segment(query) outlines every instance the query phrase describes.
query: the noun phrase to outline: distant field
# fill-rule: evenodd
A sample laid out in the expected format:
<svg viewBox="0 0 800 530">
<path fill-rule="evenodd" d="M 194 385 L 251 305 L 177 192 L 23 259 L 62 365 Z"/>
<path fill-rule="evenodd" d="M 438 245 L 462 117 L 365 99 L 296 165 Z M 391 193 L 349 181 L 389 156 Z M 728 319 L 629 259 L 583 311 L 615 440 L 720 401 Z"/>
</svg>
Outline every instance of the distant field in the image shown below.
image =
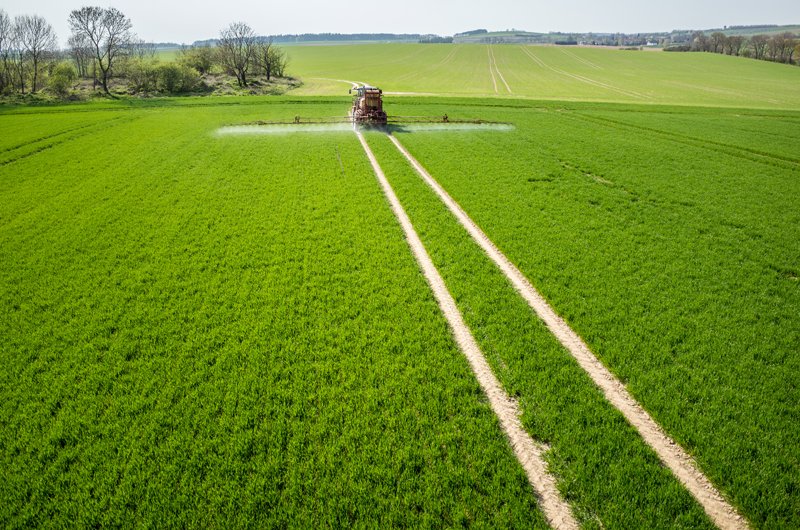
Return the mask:
<svg viewBox="0 0 800 530">
<path fill-rule="evenodd" d="M 172 61 L 177 59 L 180 55 L 180 49 L 163 49 L 156 52 L 156 58 L 162 61 Z"/>
<path fill-rule="evenodd" d="M 388 44 L 290 47 L 290 72 L 306 84 L 291 96 L 111 100 L 68 105 L 0 107 L 0 470 L 0 526 L 334 527 L 429 527 L 546 528 L 538 501 L 406 244 L 355 135 L 346 128 L 278 134 L 274 128 L 221 135 L 221 127 L 249 122 L 347 114 L 349 82 L 370 82 L 385 89 L 388 114 L 498 120 L 513 126 L 494 130 L 395 128 L 392 132 L 449 192 L 666 431 L 677 441 L 754 528 L 800 528 L 800 246 L 800 68 L 707 54 L 675 54 L 553 47 Z M 548 467 L 579 522 L 586 528 L 712 528 L 704 510 L 589 378 L 379 130 L 365 135 L 497 378 L 522 411 L 521 424 L 536 441 L 547 445 Z"/>
<path fill-rule="evenodd" d="M 707 34 L 718 31 L 730 36 L 731 35 L 739 35 L 748 37 L 759 34 L 762 35 L 770 35 L 789 32 L 790 33 L 800 33 L 800 25 L 787 25 L 789 26 L 767 27 L 769 26 L 759 27 L 735 28 L 720 29 L 706 30 Z"/>
<path fill-rule="evenodd" d="M 571 47 L 506 45 L 489 46 L 477 45 L 378 44 L 358 46 L 308 46 L 287 49 L 290 62 L 289 73 L 303 80 L 306 86 L 295 93 L 307 95 L 326 95 L 341 94 L 349 88 L 347 80 L 371 83 L 389 92 L 471 96 L 490 96 L 572 101 L 593 101 L 770 108 L 800 108 L 800 68 L 714 54 L 666 53 Z"/>
</svg>

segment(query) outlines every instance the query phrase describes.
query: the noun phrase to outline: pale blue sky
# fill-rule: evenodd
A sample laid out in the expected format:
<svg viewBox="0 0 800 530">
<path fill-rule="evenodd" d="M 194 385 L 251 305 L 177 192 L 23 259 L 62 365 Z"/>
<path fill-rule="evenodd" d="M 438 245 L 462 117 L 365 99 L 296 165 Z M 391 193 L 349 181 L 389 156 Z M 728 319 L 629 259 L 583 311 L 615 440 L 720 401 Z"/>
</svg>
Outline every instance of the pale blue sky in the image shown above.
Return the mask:
<svg viewBox="0 0 800 530">
<path fill-rule="evenodd" d="M 350 0 L 331 1 L 321 0 L 221 0 L 117 0 L 111 3 L 86 0 L 2 0 L 0 7 L 12 16 L 20 14 L 40 14 L 49 20 L 63 44 L 70 33 L 66 21 L 70 10 L 86 5 L 114 6 L 123 11 L 133 22 L 135 31 L 147 41 L 190 42 L 218 36 L 219 30 L 232 21 L 245 21 L 261 34 L 336 32 L 341 33 L 387 32 L 394 33 L 433 33 L 445 35 L 477 28 L 493 30 L 518 29 L 533 31 L 618 32 L 663 31 L 751 24 L 800 24 L 800 11 L 796 0 L 731 1 L 709 0 L 576 0 L 565 2 L 549 0 L 399 0 L 382 2 Z"/>
</svg>

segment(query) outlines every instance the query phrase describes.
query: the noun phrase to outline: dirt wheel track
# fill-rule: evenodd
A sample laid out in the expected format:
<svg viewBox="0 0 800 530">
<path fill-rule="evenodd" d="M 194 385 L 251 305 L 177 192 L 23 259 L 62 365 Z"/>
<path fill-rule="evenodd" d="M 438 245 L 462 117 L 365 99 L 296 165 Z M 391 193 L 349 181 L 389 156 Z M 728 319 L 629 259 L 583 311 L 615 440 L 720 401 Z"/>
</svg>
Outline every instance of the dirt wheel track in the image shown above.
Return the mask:
<svg viewBox="0 0 800 530">
<path fill-rule="evenodd" d="M 747 522 L 714 486 L 684 449 L 671 438 L 627 390 L 620 380 L 610 372 L 590 350 L 586 344 L 555 311 L 519 270 L 497 247 L 457 203 L 393 135 L 389 135 L 390 139 L 426 183 L 439 197 L 475 241 L 501 270 L 533 310 L 601 390 L 607 399 L 640 434 L 661 460 L 696 499 L 717 526 L 724 529 L 749 529 Z"/>
<path fill-rule="evenodd" d="M 400 223 L 413 254 L 454 334 L 457 344 L 466 357 L 481 387 L 488 398 L 492 409 L 498 418 L 503 429 L 536 494 L 543 512 L 552 527 L 558 529 L 575 529 L 580 528 L 568 504 L 561 498 L 554 477 L 550 475 L 543 457 L 546 448 L 535 442 L 522 426 L 517 405 L 507 394 L 494 374 L 461 315 L 456 304 L 397 197 L 362 134 L 355 130 L 393 212 Z"/>
</svg>

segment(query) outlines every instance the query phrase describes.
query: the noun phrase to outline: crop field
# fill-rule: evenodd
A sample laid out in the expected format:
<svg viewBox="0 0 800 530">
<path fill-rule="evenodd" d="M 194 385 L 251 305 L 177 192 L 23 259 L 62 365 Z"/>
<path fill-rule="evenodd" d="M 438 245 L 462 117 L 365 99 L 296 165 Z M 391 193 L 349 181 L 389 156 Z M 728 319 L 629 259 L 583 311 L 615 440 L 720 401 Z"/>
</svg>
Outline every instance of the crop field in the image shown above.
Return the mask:
<svg viewBox="0 0 800 530">
<path fill-rule="evenodd" d="M 709 54 L 674 54 L 511 46 L 369 45 L 289 48 L 292 73 L 306 83 L 296 96 L 129 100 L 0 109 L 0 526 L 421 527 L 548 528 L 552 523 L 425 278 L 356 135 L 348 127 L 226 128 L 260 120 L 342 116 L 348 110 L 347 81 L 367 81 L 385 89 L 388 114 L 492 120 L 510 125 L 491 129 L 395 127 L 390 130 L 520 271 L 600 360 L 753 528 L 800 527 L 800 256 L 800 69 Z M 520 426 L 544 449 L 548 470 L 578 523 L 585 528 L 713 528 L 716 521 L 549 329 L 381 130 L 363 135 L 495 376 L 520 412 Z"/>
<path fill-rule="evenodd" d="M 740 135 L 725 142 L 703 141 L 671 133 L 666 125 L 657 136 L 626 125 L 642 121 L 657 131 L 663 122 L 660 114 L 621 107 L 617 109 L 536 109 L 525 117 L 515 110 L 499 116 L 515 122 L 517 134 L 466 137 L 462 134 L 396 133 L 462 206 L 547 297 L 658 420 L 735 499 L 736 484 L 747 484 L 739 501 L 770 526 L 798 522 L 798 447 L 797 436 L 800 323 L 800 262 L 799 157 L 786 154 L 779 143 L 753 144 L 759 133 L 795 132 L 794 119 L 716 112 L 716 120 L 729 129 L 744 128 Z M 705 117 L 684 111 L 674 122 L 691 125 L 699 138 L 714 137 Z M 475 278 L 464 270 L 468 282 Z"/>
<path fill-rule="evenodd" d="M 432 301 L 351 134 L 272 139 L 267 149 L 261 140 L 218 138 L 211 134 L 231 113 L 212 108 L 198 110 L 120 111 L 128 124 L 68 142 L 4 166 L 2 190 L 2 326 L 4 369 L 2 375 L 2 526 L 41 524 L 117 525 L 127 521 L 176 525 L 278 524 L 289 519 L 298 526 L 337 525 L 365 519 L 391 524 L 462 520 L 502 526 L 538 526 L 534 503 L 522 475 Z M 258 116 L 257 105 L 233 117 Z M 5 117 L 4 122 L 24 121 L 30 117 Z"/>
<path fill-rule="evenodd" d="M 314 46 L 287 48 L 292 73 L 302 79 L 306 85 L 298 92 L 315 96 L 340 94 L 349 87 L 348 81 L 369 82 L 391 93 L 409 93 L 421 95 L 488 96 L 523 98 L 542 100 L 624 102 L 649 105 L 662 104 L 800 109 L 800 71 L 795 67 L 715 54 L 697 53 L 671 53 L 551 46 L 505 45 L 488 46 L 472 45 L 384 44 L 356 46 Z"/>
</svg>

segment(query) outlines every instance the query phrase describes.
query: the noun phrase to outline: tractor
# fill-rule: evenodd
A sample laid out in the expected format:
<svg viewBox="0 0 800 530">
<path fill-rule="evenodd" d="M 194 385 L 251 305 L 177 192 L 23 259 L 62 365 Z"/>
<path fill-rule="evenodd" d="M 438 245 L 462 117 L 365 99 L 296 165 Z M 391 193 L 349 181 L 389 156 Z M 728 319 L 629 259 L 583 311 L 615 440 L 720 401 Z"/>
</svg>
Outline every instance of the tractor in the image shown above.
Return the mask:
<svg viewBox="0 0 800 530">
<path fill-rule="evenodd" d="M 388 120 L 386 112 L 383 109 L 382 94 L 382 90 L 378 88 L 364 85 L 350 89 L 350 94 L 356 93 L 353 99 L 353 105 L 350 114 L 352 120 L 356 125 L 379 126 L 385 126 Z"/>
</svg>

